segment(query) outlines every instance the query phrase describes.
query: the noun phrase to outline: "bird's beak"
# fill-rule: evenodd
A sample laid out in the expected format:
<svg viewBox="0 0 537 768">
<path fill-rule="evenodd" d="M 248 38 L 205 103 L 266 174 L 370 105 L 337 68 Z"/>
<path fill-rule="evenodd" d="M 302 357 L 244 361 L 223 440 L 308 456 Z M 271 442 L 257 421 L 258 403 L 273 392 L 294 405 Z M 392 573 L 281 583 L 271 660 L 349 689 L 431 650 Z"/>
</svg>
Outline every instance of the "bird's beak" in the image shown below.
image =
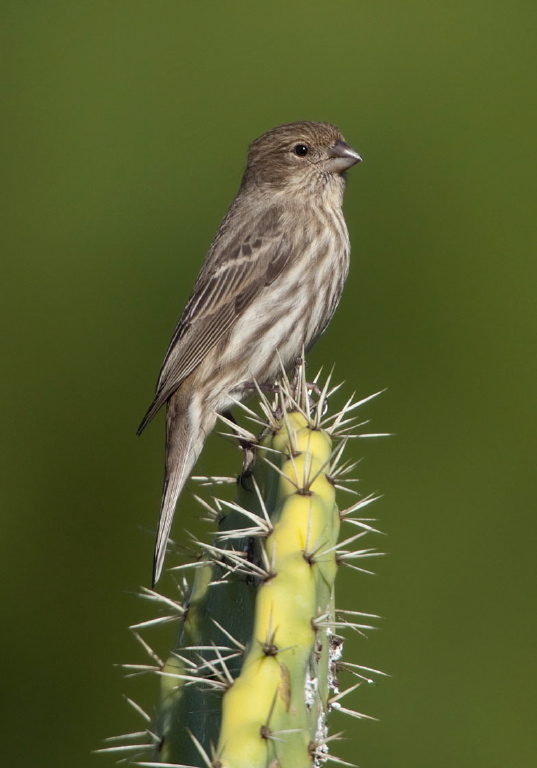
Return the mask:
<svg viewBox="0 0 537 768">
<path fill-rule="evenodd" d="M 334 172 L 342 172 L 353 166 L 353 165 L 362 161 L 361 157 L 352 147 L 342 140 L 337 140 L 333 146 L 329 148 L 328 153 L 330 159 L 328 163 L 330 170 Z"/>
</svg>

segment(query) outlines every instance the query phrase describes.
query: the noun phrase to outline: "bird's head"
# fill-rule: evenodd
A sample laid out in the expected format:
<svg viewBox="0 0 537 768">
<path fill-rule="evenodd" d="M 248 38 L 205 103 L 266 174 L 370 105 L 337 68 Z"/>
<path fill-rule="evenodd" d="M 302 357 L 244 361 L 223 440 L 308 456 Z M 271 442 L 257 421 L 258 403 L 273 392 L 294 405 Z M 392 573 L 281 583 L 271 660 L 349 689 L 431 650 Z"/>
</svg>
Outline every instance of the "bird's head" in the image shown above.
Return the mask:
<svg viewBox="0 0 537 768">
<path fill-rule="evenodd" d="M 331 182 L 343 189 L 345 171 L 353 165 L 361 161 L 361 157 L 345 140 L 338 128 L 328 123 L 304 121 L 280 126 L 262 135 L 252 143 L 249 149 L 247 168 L 242 183 L 286 191 L 317 188 L 321 189 Z"/>
</svg>

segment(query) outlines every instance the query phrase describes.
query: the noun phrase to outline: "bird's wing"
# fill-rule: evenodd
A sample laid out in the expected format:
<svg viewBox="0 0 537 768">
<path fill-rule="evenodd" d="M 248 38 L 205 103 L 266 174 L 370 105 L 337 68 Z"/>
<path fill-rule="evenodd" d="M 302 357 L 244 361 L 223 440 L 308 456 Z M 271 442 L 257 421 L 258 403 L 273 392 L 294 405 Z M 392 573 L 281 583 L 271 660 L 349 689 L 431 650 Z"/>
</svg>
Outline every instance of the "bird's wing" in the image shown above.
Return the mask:
<svg viewBox="0 0 537 768">
<path fill-rule="evenodd" d="M 193 292 L 175 331 L 161 369 L 155 398 L 140 425 L 139 435 L 161 407 L 200 363 L 262 289 L 274 281 L 288 263 L 291 252 L 290 244 L 282 229 L 274 223 L 280 218 L 271 208 L 261 219 L 237 230 L 233 237 L 215 241 L 215 252 L 210 254 L 195 285 Z"/>
</svg>

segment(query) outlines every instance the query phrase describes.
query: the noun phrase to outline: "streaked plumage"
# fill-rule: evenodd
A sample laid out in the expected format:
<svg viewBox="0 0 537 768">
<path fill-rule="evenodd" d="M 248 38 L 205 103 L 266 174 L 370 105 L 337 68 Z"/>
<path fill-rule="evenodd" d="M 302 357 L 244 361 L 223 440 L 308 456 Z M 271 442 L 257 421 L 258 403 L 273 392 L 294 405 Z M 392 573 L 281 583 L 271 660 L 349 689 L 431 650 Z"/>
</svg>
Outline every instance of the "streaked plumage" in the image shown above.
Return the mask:
<svg viewBox="0 0 537 768">
<path fill-rule="evenodd" d="M 361 159 L 346 143 L 338 129 L 327 123 L 301 122 L 278 127 L 258 138 L 250 147 L 247 166 L 240 189 L 217 233 L 173 337 L 161 369 L 155 398 L 140 426 L 139 434 L 163 405 L 167 403 L 166 469 L 153 572 L 153 584 L 160 576 L 177 499 L 201 451 L 206 438 L 220 414 L 246 395 L 246 383 L 270 383 L 278 374 L 280 357 L 286 365 L 292 365 L 303 349 L 309 349 L 327 325 L 339 301 L 348 270 L 350 245 L 341 207 L 345 183 L 344 171 Z"/>
</svg>

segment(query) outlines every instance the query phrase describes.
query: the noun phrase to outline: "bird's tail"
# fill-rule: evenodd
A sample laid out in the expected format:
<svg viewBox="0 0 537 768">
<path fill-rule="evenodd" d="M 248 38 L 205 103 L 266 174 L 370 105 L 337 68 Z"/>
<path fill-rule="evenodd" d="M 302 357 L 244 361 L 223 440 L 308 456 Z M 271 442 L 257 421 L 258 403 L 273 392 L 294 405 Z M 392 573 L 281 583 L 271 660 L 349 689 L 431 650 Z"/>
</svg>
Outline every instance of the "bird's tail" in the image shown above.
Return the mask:
<svg viewBox="0 0 537 768">
<path fill-rule="evenodd" d="M 179 390 L 168 401 L 166 423 L 166 459 L 164 483 L 153 565 L 153 587 L 161 575 L 176 504 L 179 496 L 202 449 L 207 433 L 211 430 L 217 417 L 207 413 L 202 421 L 201 411 L 194 397 Z M 212 417 L 212 424 L 207 423 Z"/>
</svg>

